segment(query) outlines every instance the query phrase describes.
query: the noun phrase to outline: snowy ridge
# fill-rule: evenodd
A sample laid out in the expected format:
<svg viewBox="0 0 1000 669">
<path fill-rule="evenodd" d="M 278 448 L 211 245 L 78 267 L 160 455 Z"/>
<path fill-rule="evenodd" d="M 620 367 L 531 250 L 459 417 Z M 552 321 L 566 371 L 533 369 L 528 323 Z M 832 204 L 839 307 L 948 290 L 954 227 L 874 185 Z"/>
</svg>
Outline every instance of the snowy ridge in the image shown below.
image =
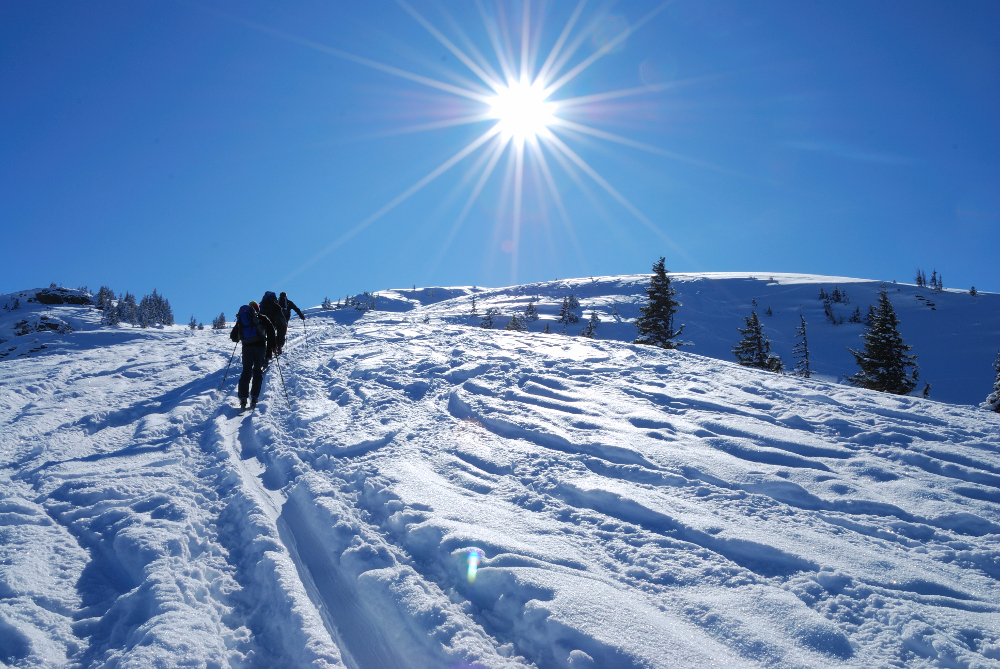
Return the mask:
<svg viewBox="0 0 1000 669">
<path fill-rule="evenodd" d="M 858 370 L 846 347 L 860 348 L 863 324 L 848 322 L 857 307 L 863 317 L 883 282 L 853 278 L 801 274 L 708 272 L 670 274 L 682 304 L 676 320 L 686 325 L 681 339 L 689 343 L 685 351 L 733 362 L 732 346 L 740 339 L 737 330 L 752 310 L 757 312 L 772 343 L 772 350 L 783 358 L 788 368 L 793 367 L 792 349 L 800 315 L 807 321 L 813 371 L 823 380 L 838 381 Z M 904 284 L 888 283 L 890 298 L 901 322 L 900 331 L 919 359 L 921 385 L 931 383 L 931 398 L 953 403 L 978 405 L 989 392 L 995 375 L 991 366 L 1000 345 L 1000 295 L 981 292 L 974 298 L 966 290 L 946 289 L 941 291 Z M 496 327 L 503 328 L 515 310 L 521 312 L 533 298 L 542 318 L 528 325 L 530 331 L 539 332 L 548 324 L 552 333 L 562 332 L 563 326 L 555 322 L 563 297 L 573 294 L 580 300 L 580 323 L 566 327 L 569 335 L 578 336 L 592 310 L 602 319 L 596 337 L 629 342 L 637 337 L 633 322 L 646 298 L 647 274 L 543 282 L 502 288 L 435 287 L 379 292 L 376 306 L 381 311 L 410 311 L 413 323 L 429 317 L 433 323 L 477 325 L 481 319 L 468 316 L 474 292 L 480 316 L 491 306 L 502 312 Z M 832 314 L 844 323 L 831 324 L 818 291 L 832 292 L 838 286 L 850 301 L 831 303 Z M 769 307 L 774 315 L 764 314 Z"/>
<path fill-rule="evenodd" d="M 0 363 L 0 660 L 10 666 L 399 667 L 935 667 L 992 667 L 1000 657 L 1000 419 L 971 408 L 758 372 L 700 355 L 552 334 L 487 331 L 458 324 L 470 287 L 439 301 L 382 312 L 309 310 L 308 343 L 294 325 L 282 374 L 293 404 L 287 408 L 277 368 L 268 373 L 257 413 L 237 414 L 232 369 L 222 397 L 215 395 L 233 347 L 224 332 L 118 328 L 54 335 L 47 349 Z M 480 562 L 470 578 L 470 551 Z M 543 289 L 532 285 L 517 301 Z"/>
</svg>

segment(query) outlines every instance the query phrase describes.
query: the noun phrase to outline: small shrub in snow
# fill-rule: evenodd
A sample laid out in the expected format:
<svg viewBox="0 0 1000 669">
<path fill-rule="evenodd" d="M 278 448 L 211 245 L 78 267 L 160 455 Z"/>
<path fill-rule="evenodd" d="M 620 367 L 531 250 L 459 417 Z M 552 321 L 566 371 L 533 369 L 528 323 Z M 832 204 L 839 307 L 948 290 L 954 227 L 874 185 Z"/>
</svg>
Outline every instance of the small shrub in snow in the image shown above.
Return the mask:
<svg viewBox="0 0 1000 669">
<path fill-rule="evenodd" d="M 197 328 L 199 330 L 203 330 L 204 328 L 204 326 L 202 322 L 199 322 Z"/>
<path fill-rule="evenodd" d="M 197 327 L 197 322 L 193 314 L 190 318 L 189 325 L 189 329 L 194 331 Z"/>
<path fill-rule="evenodd" d="M 226 320 L 224 312 L 212 320 L 212 330 L 221 330 L 226 328 Z"/>
</svg>

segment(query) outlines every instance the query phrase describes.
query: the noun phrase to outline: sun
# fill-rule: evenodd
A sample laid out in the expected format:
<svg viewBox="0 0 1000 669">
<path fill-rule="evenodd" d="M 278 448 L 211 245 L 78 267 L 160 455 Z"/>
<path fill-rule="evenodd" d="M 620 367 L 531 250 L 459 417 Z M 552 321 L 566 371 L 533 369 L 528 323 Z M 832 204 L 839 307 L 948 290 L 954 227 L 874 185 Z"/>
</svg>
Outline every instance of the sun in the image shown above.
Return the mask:
<svg viewBox="0 0 1000 669">
<path fill-rule="evenodd" d="M 515 141 L 522 142 L 527 139 L 532 139 L 543 132 L 554 120 L 555 104 L 546 102 L 546 92 L 542 86 L 529 84 L 525 80 L 500 88 L 497 95 L 489 100 L 490 115 L 498 121 L 496 128 L 505 136 L 512 137 Z"/>
</svg>

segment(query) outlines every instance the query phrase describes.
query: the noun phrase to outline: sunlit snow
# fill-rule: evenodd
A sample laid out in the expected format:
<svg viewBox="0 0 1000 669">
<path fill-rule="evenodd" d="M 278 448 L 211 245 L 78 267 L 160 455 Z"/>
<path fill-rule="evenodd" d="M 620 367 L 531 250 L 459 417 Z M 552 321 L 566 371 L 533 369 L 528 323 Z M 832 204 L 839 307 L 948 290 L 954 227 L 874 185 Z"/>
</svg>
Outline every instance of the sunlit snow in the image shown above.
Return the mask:
<svg viewBox="0 0 1000 669">
<path fill-rule="evenodd" d="M 994 667 L 1000 659 L 1000 418 L 970 405 L 988 393 L 998 331 L 997 295 L 938 292 L 892 284 L 905 338 L 913 344 L 932 386 L 931 398 L 887 396 L 834 383 L 850 368 L 842 344 L 856 345 L 860 326 L 824 323 L 818 289 L 840 286 L 864 311 L 878 283 L 845 278 L 735 274 L 677 276 L 689 349 L 674 353 L 627 343 L 645 277 L 604 277 L 499 289 L 421 288 L 381 292 L 374 311 L 310 309 L 306 323 L 293 322 L 283 375 L 292 404 L 287 406 L 276 369 L 268 373 L 257 413 L 237 413 L 232 370 L 221 394 L 216 393 L 233 347 L 224 330 L 99 328 L 99 313 L 84 306 L 26 303 L 0 320 L 0 509 L 0 662 L 11 666 L 392 667 Z M 752 299 L 775 314 L 764 323 L 786 361 L 799 313 L 806 316 L 819 358 L 820 379 L 807 380 L 739 368 L 725 354 Z M 506 315 L 537 297 L 542 317 L 525 333 L 481 329 L 468 313 L 473 292 L 480 312 L 495 305 Z M 568 291 L 581 298 L 580 323 L 563 335 L 553 322 L 556 305 Z M 596 341 L 573 336 L 593 308 L 602 318 Z"/>
</svg>

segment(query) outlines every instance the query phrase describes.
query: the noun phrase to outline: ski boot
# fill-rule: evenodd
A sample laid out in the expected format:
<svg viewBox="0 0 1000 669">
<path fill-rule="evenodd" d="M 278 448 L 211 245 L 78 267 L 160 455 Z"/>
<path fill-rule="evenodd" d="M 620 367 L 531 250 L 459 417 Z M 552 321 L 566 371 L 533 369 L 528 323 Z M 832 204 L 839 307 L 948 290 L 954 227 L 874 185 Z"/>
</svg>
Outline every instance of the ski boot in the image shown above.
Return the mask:
<svg viewBox="0 0 1000 669">
<path fill-rule="evenodd" d="M 245 410 L 247 406 L 247 399 L 245 398 L 240 398 L 239 403 L 240 401 L 240 410 L 241 412 Z"/>
</svg>

